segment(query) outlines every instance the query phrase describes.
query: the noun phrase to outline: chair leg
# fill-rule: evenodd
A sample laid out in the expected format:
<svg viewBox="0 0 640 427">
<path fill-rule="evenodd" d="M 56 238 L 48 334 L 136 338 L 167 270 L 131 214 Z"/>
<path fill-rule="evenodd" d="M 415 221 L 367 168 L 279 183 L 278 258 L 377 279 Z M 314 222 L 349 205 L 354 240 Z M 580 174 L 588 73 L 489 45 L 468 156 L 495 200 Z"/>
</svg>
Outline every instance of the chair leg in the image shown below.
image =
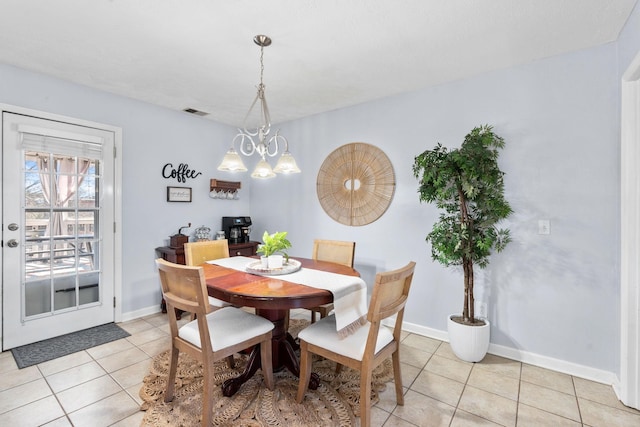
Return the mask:
<svg viewBox="0 0 640 427">
<path fill-rule="evenodd" d="M 170 365 L 169 374 L 167 380 L 167 386 L 164 399 L 165 402 L 169 402 L 173 400 L 175 387 L 175 380 L 176 376 L 179 353 L 178 349 L 172 346 L 170 358 Z"/>
<path fill-rule="evenodd" d="M 360 388 L 360 427 L 370 427 L 371 419 L 370 421 L 371 407 L 371 388 L 372 372 L 370 367 L 362 367 L 361 373 Z"/>
<path fill-rule="evenodd" d="M 272 364 L 272 348 L 271 335 L 265 341 L 261 342 L 260 346 L 261 362 L 261 367 L 266 386 L 271 390 L 275 389 L 274 388 L 273 367 Z"/>
<path fill-rule="evenodd" d="M 297 395 L 296 400 L 299 404 L 302 402 L 310 380 L 311 374 L 312 355 L 308 350 L 308 345 L 305 341 L 301 341 L 300 356 L 300 363 L 299 382 Z"/>
<path fill-rule="evenodd" d="M 213 405 L 213 390 L 214 386 L 213 375 L 213 361 L 209 358 L 205 356 L 203 365 L 204 369 L 204 379 L 203 402 L 202 422 L 201 423 L 202 427 L 207 427 L 211 426 Z"/>
<path fill-rule="evenodd" d="M 402 382 L 401 369 L 400 357 L 398 348 L 392 355 L 393 369 L 394 373 L 394 377 L 396 396 L 397 405 L 404 406 L 404 398 Z"/>
</svg>

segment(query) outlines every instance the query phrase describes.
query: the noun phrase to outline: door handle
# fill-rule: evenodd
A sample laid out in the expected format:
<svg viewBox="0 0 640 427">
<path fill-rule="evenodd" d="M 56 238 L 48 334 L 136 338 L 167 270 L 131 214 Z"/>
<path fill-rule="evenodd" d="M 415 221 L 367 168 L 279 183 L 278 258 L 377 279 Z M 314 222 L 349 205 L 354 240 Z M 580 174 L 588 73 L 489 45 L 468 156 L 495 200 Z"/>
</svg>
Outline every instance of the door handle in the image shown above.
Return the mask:
<svg viewBox="0 0 640 427">
<path fill-rule="evenodd" d="M 14 248 L 18 246 L 18 241 L 14 239 L 10 239 L 7 243 L 7 246 L 11 248 Z"/>
</svg>

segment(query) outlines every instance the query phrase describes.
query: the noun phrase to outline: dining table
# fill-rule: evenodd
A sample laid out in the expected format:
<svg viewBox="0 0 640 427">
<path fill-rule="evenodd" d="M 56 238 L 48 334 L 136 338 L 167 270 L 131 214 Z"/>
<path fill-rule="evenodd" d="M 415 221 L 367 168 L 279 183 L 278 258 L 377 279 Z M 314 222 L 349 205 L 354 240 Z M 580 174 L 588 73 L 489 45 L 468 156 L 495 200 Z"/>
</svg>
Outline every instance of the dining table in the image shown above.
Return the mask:
<svg viewBox="0 0 640 427">
<path fill-rule="evenodd" d="M 333 302 L 333 294 L 328 290 L 288 281 L 286 275 L 263 275 L 218 265 L 207 262 L 203 266 L 209 296 L 222 300 L 239 307 L 253 307 L 256 314 L 271 321 L 274 325 L 272 336 L 272 361 L 274 373 L 287 368 L 292 374 L 299 376 L 299 361 L 296 352 L 298 346 L 295 340 L 286 329 L 289 310 L 299 308 L 309 308 Z M 255 346 L 250 352 L 246 367 L 240 375 L 224 382 L 222 388 L 223 396 L 231 396 L 237 392 L 241 385 L 254 375 L 261 365 L 260 346 Z M 298 257 L 290 257 L 300 263 L 302 269 L 309 269 L 349 276 L 359 277 L 359 273 L 353 268 L 339 264 Z M 319 377 L 313 373 L 308 387 L 315 390 L 319 385 Z"/>
</svg>

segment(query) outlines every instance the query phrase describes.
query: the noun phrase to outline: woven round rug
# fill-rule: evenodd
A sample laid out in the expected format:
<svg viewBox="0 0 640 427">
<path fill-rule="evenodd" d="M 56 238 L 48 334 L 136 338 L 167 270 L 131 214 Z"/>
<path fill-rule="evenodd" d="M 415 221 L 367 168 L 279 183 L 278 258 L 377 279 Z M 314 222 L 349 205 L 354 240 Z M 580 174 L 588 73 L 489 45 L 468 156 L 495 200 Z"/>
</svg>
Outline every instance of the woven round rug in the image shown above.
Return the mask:
<svg viewBox="0 0 640 427">
<path fill-rule="evenodd" d="M 274 373 L 275 387 L 273 391 L 266 388 L 260 371 L 241 386 L 240 390 L 232 397 L 222 396 L 221 384 L 226 380 L 238 376 L 246 365 L 247 355 L 235 355 L 236 367 L 229 369 L 224 359 L 214 364 L 215 377 L 213 418 L 212 426 L 355 426 L 355 416 L 359 414 L 359 372 L 344 367 L 339 375 L 335 374 L 335 363 L 327 360 L 314 359 L 312 370 L 320 376 L 321 382 L 317 390 L 308 390 L 302 403 L 295 402 L 299 379 L 286 370 Z M 143 401 L 142 410 L 147 411 L 140 426 L 196 426 L 200 424 L 202 408 L 203 372 L 202 365 L 184 353 L 180 354 L 176 379 L 175 395 L 172 402 L 164 403 L 164 396 L 169 367 L 169 351 L 165 351 L 154 358 L 139 394 Z M 378 393 L 386 388 L 386 383 L 393 379 L 392 359 L 388 359 L 373 372 L 372 397 L 374 403 L 378 401 Z M 292 318 L 290 330 L 294 336 L 309 322 Z"/>
</svg>

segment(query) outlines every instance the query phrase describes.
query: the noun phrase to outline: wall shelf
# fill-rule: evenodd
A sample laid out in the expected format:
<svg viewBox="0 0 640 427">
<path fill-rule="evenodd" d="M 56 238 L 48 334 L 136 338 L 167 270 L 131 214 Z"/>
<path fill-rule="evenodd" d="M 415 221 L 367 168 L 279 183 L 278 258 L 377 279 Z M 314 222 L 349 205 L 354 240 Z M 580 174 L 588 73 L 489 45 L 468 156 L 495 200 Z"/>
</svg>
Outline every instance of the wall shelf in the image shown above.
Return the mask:
<svg viewBox="0 0 640 427">
<path fill-rule="evenodd" d="M 237 181 L 224 181 L 216 179 L 210 179 L 210 192 L 209 194 L 211 198 L 220 199 L 236 200 L 239 198 L 238 194 L 238 190 L 241 189 L 241 182 Z"/>
</svg>

